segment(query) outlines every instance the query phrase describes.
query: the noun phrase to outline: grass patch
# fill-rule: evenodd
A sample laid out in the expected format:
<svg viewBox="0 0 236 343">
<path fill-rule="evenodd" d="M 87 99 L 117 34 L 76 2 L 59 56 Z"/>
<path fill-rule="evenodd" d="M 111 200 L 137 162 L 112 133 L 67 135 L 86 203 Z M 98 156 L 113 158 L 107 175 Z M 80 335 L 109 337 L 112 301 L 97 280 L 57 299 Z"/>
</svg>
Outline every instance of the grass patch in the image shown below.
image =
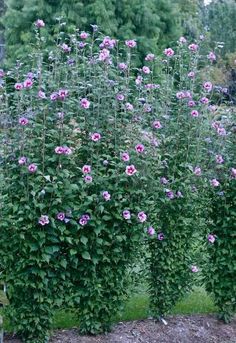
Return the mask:
<svg viewBox="0 0 236 343">
<path fill-rule="evenodd" d="M 203 288 L 196 287 L 192 292 L 185 297 L 182 301 L 178 302 L 172 311 L 172 314 L 181 314 L 185 315 L 194 314 L 202 314 L 213 313 L 217 311 L 212 299 L 206 292 Z M 120 315 L 115 318 L 115 321 L 128 321 L 148 318 L 150 314 L 149 313 L 149 298 L 147 293 L 141 293 L 133 296 L 129 299 L 125 305 L 124 310 Z M 78 320 L 73 312 L 65 311 L 60 311 L 56 313 L 54 321 L 54 328 L 67 328 L 78 327 Z"/>
</svg>

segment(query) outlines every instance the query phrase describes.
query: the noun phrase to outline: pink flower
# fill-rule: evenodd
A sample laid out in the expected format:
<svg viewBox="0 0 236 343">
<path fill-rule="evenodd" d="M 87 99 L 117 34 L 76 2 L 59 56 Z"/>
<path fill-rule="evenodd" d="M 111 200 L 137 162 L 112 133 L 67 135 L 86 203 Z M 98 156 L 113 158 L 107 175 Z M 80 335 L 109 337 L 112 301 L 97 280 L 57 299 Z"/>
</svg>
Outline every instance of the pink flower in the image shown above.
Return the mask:
<svg viewBox="0 0 236 343">
<path fill-rule="evenodd" d="M 150 226 L 151 227 L 147 228 L 147 232 L 149 236 L 153 236 L 155 233 L 155 229 L 154 228 Z"/>
<path fill-rule="evenodd" d="M 37 170 L 37 166 L 34 164 L 30 164 L 28 167 L 28 171 L 31 173 L 35 173 Z"/>
<path fill-rule="evenodd" d="M 88 222 L 88 220 L 84 217 L 83 216 L 79 219 L 79 223 L 81 226 L 85 226 Z"/>
<path fill-rule="evenodd" d="M 101 138 L 101 137 L 100 133 L 94 133 L 90 135 L 92 136 L 91 137 L 92 141 L 96 142 L 100 140 Z"/>
<path fill-rule="evenodd" d="M 143 80 L 142 76 L 139 75 L 139 77 L 138 75 L 135 81 L 135 82 L 137 86 L 141 84 Z"/>
<path fill-rule="evenodd" d="M 104 48 L 104 50 L 103 48 L 99 54 L 99 61 L 106 61 L 108 60 L 110 55 L 110 51 L 109 50 Z"/>
<path fill-rule="evenodd" d="M 63 221 L 64 221 L 65 217 L 65 213 L 63 212 L 59 212 L 56 217 L 57 217 L 58 220 Z"/>
<path fill-rule="evenodd" d="M 50 220 L 49 222 L 49 217 L 46 215 L 41 215 L 41 216 L 38 221 L 39 224 L 43 226 L 49 224 Z"/>
<path fill-rule="evenodd" d="M 199 116 L 199 112 L 196 110 L 195 110 L 191 111 L 192 118 L 193 117 L 198 117 Z"/>
<path fill-rule="evenodd" d="M 197 266 L 193 265 L 192 267 L 191 265 L 191 271 L 194 273 L 199 272 L 199 270 Z"/>
<path fill-rule="evenodd" d="M 136 47 L 137 44 L 135 40 L 126 40 L 125 43 L 126 46 L 130 48 L 132 48 Z"/>
<path fill-rule="evenodd" d="M 87 174 L 91 173 L 91 166 L 89 165 L 84 165 L 82 168 L 82 170 L 83 174 Z"/>
<path fill-rule="evenodd" d="M 61 146 L 57 146 L 59 147 L 56 147 L 54 151 L 55 151 L 56 154 L 64 154 L 64 148 Z"/>
<path fill-rule="evenodd" d="M 208 239 L 209 242 L 213 244 L 215 242 L 216 236 L 212 234 L 209 234 L 207 239 Z"/>
<path fill-rule="evenodd" d="M 131 214 L 129 210 L 124 210 L 122 214 L 124 218 L 124 219 L 128 220 L 131 219 Z"/>
<path fill-rule="evenodd" d="M 217 133 L 221 136 L 225 136 L 226 134 L 226 130 L 224 128 L 218 127 L 217 129 Z"/>
<path fill-rule="evenodd" d="M 151 53 L 150 53 L 146 55 L 145 60 L 146 61 L 153 61 L 155 59 L 155 55 Z"/>
<path fill-rule="evenodd" d="M 136 152 L 141 153 L 145 150 L 145 148 L 143 144 L 137 144 L 135 147 Z"/>
<path fill-rule="evenodd" d="M 214 187 L 218 187 L 220 184 L 218 180 L 214 178 L 215 179 L 210 180 L 210 184 Z"/>
<path fill-rule="evenodd" d="M 209 99 L 206 97 L 202 97 L 200 100 L 200 102 L 204 104 L 208 104 L 209 103 Z"/>
<path fill-rule="evenodd" d="M 183 198 L 183 195 L 181 191 L 177 191 L 176 193 L 176 197 L 179 198 Z"/>
<path fill-rule="evenodd" d="M 169 57 L 172 57 L 174 54 L 174 50 L 170 48 L 166 48 L 164 51 L 164 54 Z"/>
<path fill-rule="evenodd" d="M 138 220 L 142 223 L 146 221 L 147 219 L 147 214 L 146 216 L 145 212 L 141 211 L 142 212 L 139 212 L 137 216 L 138 216 Z"/>
<path fill-rule="evenodd" d="M 184 44 L 187 42 L 186 38 L 182 36 L 182 37 L 179 38 L 179 43 Z"/>
<path fill-rule="evenodd" d="M 223 155 L 216 155 L 215 158 L 216 163 L 221 164 L 225 161 L 224 160 L 222 156 Z"/>
<path fill-rule="evenodd" d="M 123 94 L 119 93 L 116 95 L 116 99 L 119 101 L 123 101 L 125 97 L 124 96 Z"/>
<path fill-rule="evenodd" d="M 217 106 L 213 105 L 211 105 L 208 107 L 211 112 L 215 112 L 217 110 Z"/>
<path fill-rule="evenodd" d="M 162 178 L 160 180 L 161 184 L 165 184 L 163 185 L 168 184 L 169 181 L 164 177 L 160 177 Z"/>
<path fill-rule="evenodd" d="M 191 100 L 188 101 L 188 106 L 190 107 L 194 107 L 196 105 L 195 101 Z"/>
<path fill-rule="evenodd" d="M 125 171 L 128 176 L 130 176 L 134 175 L 137 171 L 134 165 L 131 165 L 127 166 Z"/>
<path fill-rule="evenodd" d="M 211 128 L 218 129 L 220 126 L 220 122 L 216 121 L 214 122 L 212 122 L 211 126 L 213 127 Z"/>
<path fill-rule="evenodd" d="M 164 238 L 165 237 L 163 233 L 162 232 L 158 233 L 157 237 L 158 239 L 158 240 L 162 241 Z"/>
<path fill-rule="evenodd" d="M 38 29 L 39 28 L 45 27 L 45 24 L 43 20 L 41 19 L 37 19 L 36 23 L 35 21 L 35 25 Z"/>
<path fill-rule="evenodd" d="M 61 46 L 61 47 L 63 51 L 63 52 L 67 53 L 71 52 L 71 47 L 70 47 L 65 43 L 64 42 Z"/>
<path fill-rule="evenodd" d="M 23 126 L 26 126 L 29 122 L 30 121 L 26 118 L 24 117 L 20 117 L 22 118 L 19 118 L 19 124 Z"/>
<path fill-rule="evenodd" d="M 24 87 L 25 86 L 21 83 L 16 83 L 14 87 L 15 87 L 16 90 L 22 90 Z"/>
<path fill-rule="evenodd" d="M 68 95 L 69 94 L 68 90 L 62 89 L 61 88 L 58 92 L 58 96 L 60 100 L 65 100 L 65 99 Z"/>
<path fill-rule="evenodd" d="M 201 168 L 199 167 L 195 167 L 194 172 L 194 173 L 196 176 L 200 176 L 202 173 Z"/>
<path fill-rule="evenodd" d="M 134 108 L 132 104 L 130 103 L 126 103 L 125 106 L 127 111 L 133 111 Z"/>
<path fill-rule="evenodd" d="M 44 92 L 40 90 L 38 92 L 38 97 L 42 99 L 46 99 L 46 97 L 45 92 Z"/>
<path fill-rule="evenodd" d="M 194 78 L 195 76 L 195 72 L 191 71 L 188 73 L 188 77 L 190 78 Z"/>
<path fill-rule="evenodd" d="M 166 196 L 170 199 L 174 199 L 175 196 L 173 191 L 172 191 L 168 189 L 165 190 Z"/>
<path fill-rule="evenodd" d="M 127 152 L 123 152 L 121 155 L 121 159 L 126 162 L 130 160 L 129 154 Z"/>
<path fill-rule="evenodd" d="M 58 98 L 58 93 L 56 92 L 54 92 L 50 95 L 50 99 L 53 101 L 57 100 Z"/>
<path fill-rule="evenodd" d="M 93 179 L 92 176 L 88 175 L 85 175 L 84 178 L 85 183 L 91 183 Z"/>
<path fill-rule="evenodd" d="M 143 108 L 144 112 L 147 112 L 148 113 L 152 111 L 152 107 L 148 104 L 144 104 Z"/>
<path fill-rule="evenodd" d="M 158 129 L 162 128 L 162 126 L 160 122 L 161 121 L 154 121 L 152 125 L 154 127 L 152 128 Z"/>
<path fill-rule="evenodd" d="M 82 49 L 88 44 L 84 42 L 83 42 L 79 42 L 78 45 L 80 49 Z M 75 61 L 72 59 L 70 60 L 68 60 L 69 65 L 71 62 L 71 65 L 74 64 Z"/>
<path fill-rule="evenodd" d="M 184 99 L 186 96 L 185 92 L 181 91 L 177 92 L 176 95 L 177 99 Z"/>
<path fill-rule="evenodd" d="M 88 33 L 83 31 L 83 32 L 80 33 L 80 38 L 82 39 L 86 39 L 90 36 L 89 35 Z"/>
<path fill-rule="evenodd" d="M 190 91 L 185 91 L 184 93 L 186 98 L 190 98 L 191 100 L 192 96 L 192 95 Z"/>
<path fill-rule="evenodd" d="M 111 196 L 109 192 L 108 191 L 104 191 L 103 190 L 102 195 L 105 200 L 105 201 L 109 201 L 111 198 Z"/>
<path fill-rule="evenodd" d="M 195 52 L 198 50 L 199 46 L 198 45 L 193 43 L 194 44 L 190 44 L 188 47 L 190 51 Z"/>
<path fill-rule="evenodd" d="M 24 88 L 31 88 L 33 84 L 33 83 L 32 79 L 29 78 L 25 80 L 24 83 Z"/>
<path fill-rule="evenodd" d="M 214 52 L 210 52 L 207 56 L 208 59 L 212 62 L 216 60 L 216 56 Z"/>
<path fill-rule="evenodd" d="M 231 177 L 235 179 L 236 177 L 236 168 L 231 168 Z"/>
<path fill-rule="evenodd" d="M 119 69 L 123 71 L 127 70 L 128 67 L 126 63 L 119 63 L 118 66 Z"/>
<path fill-rule="evenodd" d="M 67 155 L 71 155 L 72 153 L 72 149 L 66 146 L 63 147 L 64 151 L 64 154 Z"/>
<path fill-rule="evenodd" d="M 27 161 L 27 158 L 23 156 L 19 158 L 18 161 L 19 165 L 25 165 Z"/>
<path fill-rule="evenodd" d="M 142 69 L 143 73 L 146 74 L 150 74 L 150 72 L 151 72 L 149 67 L 147 66 L 143 66 Z"/>
<path fill-rule="evenodd" d="M 58 112 L 57 114 L 59 119 L 64 119 L 64 117 L 65 113 L 63 112 Z"/>
<path fill-rule="evenodd" d="M 208 81 L 209 82 L 205 82 L 203 85 L 203 87 L 206 91 L 210 92 L 211 91 L 213 87 L 212 83 Z"/>
<path fill-rule="evenodd" d="M 158 84 L 149 83 L 145 85 L 145 88 L 148 89 L 159 89 L 160 87 L 160 85 Z"/>
<path fill-rule="evenodd" d="M 102 49 L 106 47 L 107 48 L 111 49 L 115 47 L 116 43 L 116 40 L 115 39 L 111 39 L 109 36 L 105 36 L 107 37 L 104 37 L 103 41 L 100 45 L 100 49 L 101 47 Z"/>
<path fill-rule="evenodd" d="M 3 69 L 0 69 L 0 78 L 4 77 L 5 74 Z"/>
<path fill-rule="evenodd" d="M 90 106 L 90 101 L 88 99 L 84 98 L 83 97 L 80 101 L 80 106 L 85 109 L 88 109 Z"/>
</svg>

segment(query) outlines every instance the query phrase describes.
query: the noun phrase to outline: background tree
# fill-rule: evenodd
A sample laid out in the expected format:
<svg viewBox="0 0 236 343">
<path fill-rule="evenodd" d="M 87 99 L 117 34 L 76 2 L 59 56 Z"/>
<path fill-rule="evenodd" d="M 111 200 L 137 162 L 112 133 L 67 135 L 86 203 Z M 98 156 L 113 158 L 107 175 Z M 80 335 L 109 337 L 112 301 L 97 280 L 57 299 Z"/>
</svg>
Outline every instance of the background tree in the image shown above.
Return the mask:
<svg viewBox="0 0 236 343">
<path fill-rule="evenodd" d="M 66 22 L 67 30 L 70 30 L 75 27 L 86 30 L 91 30 L 91 24 L 97 24 L 104 34 L 113 36 L 120 40 L 131 38 L 137 39 L 139 48 L 140 57 L 143 57 L 145 51 L 156 52 L 172 41 L 175 40 L 182 34 L 180 12 L 180 8 L 175 4 L 173 0 L 146 0 L 145 2 L 141 0 L 123 0 L 119 1 L 109 0 L 71 0 L 65 1 L 39 0 L 6 0 L 7 10 L 3 20 L 5 27 L 5 35 L 7 42 L 7 58 L 12 61 L 27 56 L 29 43 L 33 43 L 34 35 L 31 29 L 33 23 L 38 17 L 45 21 L 49 35 L 54 35 L 53 29 L 56 18 L 62 16 Z"/>
<path fill-rule="evenodd" d="M 1 61 L 4 55 L 4 28 L 2 24 L 1 23 L 0 21 L 0 61 Z M 5 10 L 5 5 L 4 0 L 0 0 L 0 19 L 3 15 Z"/>
<path fill-rule="evenodd" d="M 214 0 L 205 8 L 206 14 L 206 23 L 208 27 L 210 33 L 212 46 L 214 47 L 217 42 L 223 42 L 222 54 L 224 55 L 229 52 L 234 52 L 236 49 L 236 4 L 235 0 Z"/>
<path fill-rule="evenodd" d="M 177 0 L 177 5 L 178 5 L 181 16 L 181 27 L 183 28 L 184 32 L 185 35 L 193 38 L 197 36 L 202 32 L 203 28 L 202 15 L 202 11 L 204 8 L 204 1 L 202 0 Z"/>
</svg>

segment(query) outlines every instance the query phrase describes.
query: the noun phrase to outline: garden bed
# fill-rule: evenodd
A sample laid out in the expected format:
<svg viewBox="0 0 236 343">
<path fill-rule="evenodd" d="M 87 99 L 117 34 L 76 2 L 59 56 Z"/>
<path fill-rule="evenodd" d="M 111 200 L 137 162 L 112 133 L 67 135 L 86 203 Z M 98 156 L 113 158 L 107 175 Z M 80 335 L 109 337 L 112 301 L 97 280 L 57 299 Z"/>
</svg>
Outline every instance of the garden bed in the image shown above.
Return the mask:
<svg viewBox="0 0 236 343">
<path fill-rule="evenodd" d="M 112 331 L 112 332 L 106 335 L 90 336 L 80 336 L 77 329 L 67 330 L 61 330 L 55 331 L 49 343 L 191 343 L 236 343 L 236 318 L 229 324 L 225 324 L 217 320 L 215 316 L 211 315 L 201 315 L 181 316 L 170 316 L 168 320 L 168 325 L 148 319 L 149 320 L 143 320 L 127 322 L 121 322 L 116 325 Z M 21 343 L 20 340 L 7 337 L 4 343 Z"/>
</svg>

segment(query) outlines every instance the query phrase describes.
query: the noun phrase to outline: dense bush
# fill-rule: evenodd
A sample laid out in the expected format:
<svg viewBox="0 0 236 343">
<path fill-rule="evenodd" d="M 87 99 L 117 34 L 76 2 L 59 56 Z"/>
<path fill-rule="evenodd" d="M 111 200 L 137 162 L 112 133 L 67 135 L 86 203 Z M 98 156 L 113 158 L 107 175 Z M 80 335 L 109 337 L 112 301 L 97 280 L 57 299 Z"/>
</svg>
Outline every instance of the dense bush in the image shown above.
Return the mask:
<svg viewBox="0 0 236 343">
<path fill-rule="evenodd" d="M 235 146 L 235 131 L 234 111 L 229 110 L 222 115 L 216 115 L 212 124 L 215 137 L 212 141 L 212 148 L 209 161 L 211 166 L 208 170 L 212 187 L 209 193 L 209 198 L 211 202 L 209 209 L 208 230 L 205 240 L 207 246 L 208 258 L 204 267 L 204 272 L 206 288 L 214 297 L 215 303 L 218 306 L 221 318 L 227 322 L 233 317 L 236 307 L 236 287 L 235 283 L 236 275 L 236 269 L 235 265 L 236 255 L 236 230 L 235 226 L 236 214 L 235 210 L 236 202 L 236 181 L 235 156 L 236 151 Z M 220 140 L 216 132 L 221 132 Z"/>
</svg>

